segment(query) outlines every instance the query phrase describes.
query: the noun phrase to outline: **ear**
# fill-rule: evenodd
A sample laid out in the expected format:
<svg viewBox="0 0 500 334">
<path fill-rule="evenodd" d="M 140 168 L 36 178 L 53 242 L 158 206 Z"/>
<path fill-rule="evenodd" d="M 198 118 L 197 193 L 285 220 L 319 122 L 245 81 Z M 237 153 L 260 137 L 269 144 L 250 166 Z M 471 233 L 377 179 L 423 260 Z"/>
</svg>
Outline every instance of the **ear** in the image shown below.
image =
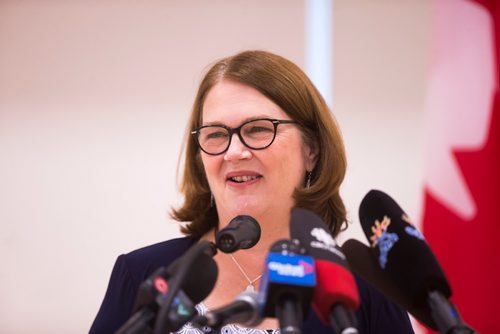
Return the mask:
<svg viewBox="0 0 500 334">
<path fill-rule="evenodd" d="M 319 145 L 316 139 L 315 139 L 308 141 L 305 145 L 304 150 L 305 166 L 307 171 L 311 171 L 315 168 L 319 155 Z"/>
</svg>

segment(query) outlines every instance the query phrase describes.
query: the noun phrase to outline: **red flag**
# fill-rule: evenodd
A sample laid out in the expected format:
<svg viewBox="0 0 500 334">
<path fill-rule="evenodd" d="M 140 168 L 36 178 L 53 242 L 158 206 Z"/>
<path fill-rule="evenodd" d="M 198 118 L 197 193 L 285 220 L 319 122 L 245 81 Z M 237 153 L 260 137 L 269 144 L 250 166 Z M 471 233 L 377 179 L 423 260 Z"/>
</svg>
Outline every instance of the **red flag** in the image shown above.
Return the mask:
<svg viewBox="0 0 500 334">
<path fill-rule="evenodd" d="M 434 43 L 428 99 L 427 165 L 424 198 L 423 231 L 442 266 L 450 282 L 453 292 L 452 300 L 457 307 L 464 321 L 482 334 L 500 333 L 499 305 L 500 299 L 500 222 L 498 215 L 500 204 L 500 97 L 498 89 L 499 76 L 498 69 L 500 12 L 496 1 L 437 0 L 434 5 L 434 16 L 433 33 Z"/>
</svg>

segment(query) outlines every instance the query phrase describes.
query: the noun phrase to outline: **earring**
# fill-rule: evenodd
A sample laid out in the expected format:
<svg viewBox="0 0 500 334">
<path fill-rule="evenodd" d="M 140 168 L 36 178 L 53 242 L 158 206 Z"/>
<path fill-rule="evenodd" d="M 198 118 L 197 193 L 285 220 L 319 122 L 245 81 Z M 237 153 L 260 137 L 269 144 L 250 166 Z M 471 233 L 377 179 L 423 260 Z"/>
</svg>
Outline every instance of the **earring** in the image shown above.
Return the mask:
<svg viewBox="0 0 500 334">
<path fill-rule="evenodd" d="M 214 197 L 212 193 L 210 195 L 210 207 L 214 207 Z"/>
<path fill-rule="evenodd" d="M 313 171 L 306 171 L 306 188 L 309 189 L 311 184 L 312 172 Z"/>
</svg>

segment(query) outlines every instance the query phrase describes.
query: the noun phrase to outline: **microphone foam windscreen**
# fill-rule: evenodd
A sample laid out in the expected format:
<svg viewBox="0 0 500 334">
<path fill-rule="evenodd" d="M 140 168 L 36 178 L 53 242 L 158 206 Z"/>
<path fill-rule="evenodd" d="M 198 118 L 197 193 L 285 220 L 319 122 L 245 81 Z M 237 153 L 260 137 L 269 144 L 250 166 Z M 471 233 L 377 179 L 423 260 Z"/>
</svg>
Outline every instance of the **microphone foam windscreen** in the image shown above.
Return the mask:
<svg viewBox="0 0 500 334">
<path fill-rule="evenodd" d="M 408 292 L 412 302 L 419 307 L 427 304 L 427 292 L 434 290 L 440 291 L 447 299 L 451 296 L 451 290 L 446 278 L 437 260 L 422 235 L 415 227 L 400 206 L 389 196 L 381 191 L 371 190 L 360 203 L 359 214 L 361 225 L 375 255 L 379 266 L 391 279 L 393 284 L 397 285 L 400 290 Z"/>
<path fill-rule="evenodd" d="M 394 302 L 404 309 L 411 313 L 414 317 L 427 326 L 435 330 L 439 329 L 431 316 L 430 309 L 427 305 L 415 305 L 412 301 L 408 291 L 402 291 L 399 287 L 392 283 L 391 277 L 388 277 L 387 272 L 381 269 L 375 257 L 371 248 L 357 240 L 349 239 L 341 247 L 346 256 L 351 267 L 357 274 Z"/>
<path fill-rule="evenodd" d="M 331 235 L 326 225 L 320 217 L 311 211 L 301 208 L 294 208 L 292 211 L 290 223 L 290 234 L 292 239 L 297 239 L 300 243 L 300 245 L 306 249 L 307 253 L 317 260 L 326 260 L 337 263 L 348 268 L 348 264 L 344 255 Z"/>
<path fill-rule="evenodd" d="M 337 245 L 330 233 L 326 225 L 319 216 L 308 210 L 297 208 L 292 211 L 290 226 L 291 237 L 298 240 L 302 246 L 306 249 L 307 253 L 315 259 L 315 264 L 317 281 L 313 301 L 313 305 L 321 320 L 325 323 L 329 324 L 329 315 L 331 307 L 336 303 L 340 303 L 352 310 L 359 308 L 359 296 L 356 283 L 347 263 L 345 256 Z"/>
<path fill-rule="evenodd" d="M 184 280 L 181 285 L 181 288 L 184 292 L 191 300 L 195 304 L 199 303 L 205 299 L 210 293 L 215 285 L 218 275 L 218 267 L 212 256 L 203 253 L 198 255 L 193 261 L 190 266 Z M 180 257 L 179 260 L 174 262 L 169 268 L 170 276 L 174 276 L 176 272 L 186 265 Z"/>
</svg>

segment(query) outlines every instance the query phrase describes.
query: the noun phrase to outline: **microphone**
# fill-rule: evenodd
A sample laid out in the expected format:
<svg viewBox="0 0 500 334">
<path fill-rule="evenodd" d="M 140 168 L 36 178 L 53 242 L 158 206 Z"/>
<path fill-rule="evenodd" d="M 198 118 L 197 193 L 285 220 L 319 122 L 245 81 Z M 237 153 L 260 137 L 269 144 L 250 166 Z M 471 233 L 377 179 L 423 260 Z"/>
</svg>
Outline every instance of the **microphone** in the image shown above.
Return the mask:
<svg viewBox="0 0 500 334">
<path fill-rule="evenodd" d="M 281 333 L 300 334 L 302 321 L 308 312 L 310 303 L 312 298 L 316 281 L 315 277 L 314 258 L 305 255 L 304 249 L 299 246 L 297 242 L 293 242 L 289 240 L 279 240 L 273 244 L 265 261 L 264 270 L 259 292 L 259 302 L 264 317 L 274 317 L 278 318 Z"/>
<path fill-rule="evenodd" d="M 230 223 L 216 234 L 216 245 L 223 253 L 232 253 L 240 249 L 247 249 L 253 247 L 260 240 L 261 232 L 260 224 L 252 217 L 247 215 L 238 215 L 230 221 Z"/>
<path fill-rule="evenodd" d="M 410 219 L 397 203 L 389 195 L 377 190 L 371 190 L 364 198 L 360 204 L 359 215 L 363 231 L 371 245 L 371 260 L 376 261 L 364 269 L 370 268 L 376 273 L 374 281 L 379 282 L 383 277 L 387 277 L 389 282 L 382 284 L 380 290 L 395 290 L 390 295 L 418 319 L 431 328 L 442 333 L 474 333 L 473 329 L 464 324 L 457 310 L 449 300 L 453 293 L 442 269 L 423 236 L 412 223 Z M 354 249 L 359 252 L 365 252 L 358 244 L 350 242 L 351 247 L 346 245 L 345 250 Z M 366 257 L 365 262 L 370 258 Z"/>
<path fill-rule="evenodd" d="M 312 302 L 313 307 L 323 323 L 331 325 L 335 333 L 358 333 L 354 311 L 358 308 L 360 303 L 358 289 L 354 278 L 351 273 L 345 256 L 337 245 L 327 227 L 320 217 L 308 210 L 296 208 L 292 212 L 290 226 L 290 233 L 292 238 L 297 240 L 315 260 L 316 277 L 317 281 Z"/>
<path fill-rule="evenodd" d="M 235 301 L 227 305 L 209 312 L 204 315 L 199 315 L 192 320 L 193 325 L 201 327 L 202 326 L 208 326 L 218 330 L 223 326 L 229 323 L 238 323 L 247 327 L 253 327 L 259 325 L 263 319 L 260 313 L 257 293 L 253 291 L 245 291 L 238 295 Z"/>
<path fill-rule="evenodd" d="M 388 297 L 401 307 L 410 313 L 423 324 L 432 329 L 437 330 L 436 324 L 432 318 L 430 311 L 426 305 L 421 306 L 417 306 L 412 303 L 407 291 L 403 291 L 396 286 L 389 275 L 381 269 L 373 253 L 372 249 L 356 239 L 348 239 L 341 247 L 353 271 L 377 289 L 384 295 Z"/>
<path fill-rule="evenodd" d="M 181 257 L 171 264 L 175 273 L 168 282 L 168 289 L 159 301 L 159 306 L 158 315 L 154 325 L 154 334 L 162 334 L 166 332 L 175 332 L 190 319 L 196 314 L 187 312 L 181 299 L 182 294 L 180 290 L 186 288 L 190 288 L 197 292 L 196 294 L 192 293 L 193 297 L 192 304 L 197 304 L 207 297 L 215 285 L 218 273 L 217 265 L 213 259 L 213 255 L 217 252 L 214 243 L 202 240 L 193 246 Z M 189 287 L 185 286 L 189 283 Z"/>
<path fill-rule="evenodd" d="M 197 314 L 195 305 L 205 299 L 212 290 L 216 280 L 218 271 L 216 264 L 212 257 L 204 252 L 198 255 L 200 256 L 194 258 L 189 275 L 182 283 L 179 288 L 175 289 L 175 279 L 183 264 L 182 257 L 178 259 L 167 268 L 159 268 L 140 285 L 133 310 L 133 315 L 116 333 L 120 334 L 151 333 L 159 310 L 166 301 L 170 295 L 174 295 L 174 299 L 167 315 L 169 326 L 178 329 Z M 194 273 L 192 269 L 201 267 L 205 269 L 199 273 Z M 199 284 L 200 280 L 205 284 Z"/>
</svg>

